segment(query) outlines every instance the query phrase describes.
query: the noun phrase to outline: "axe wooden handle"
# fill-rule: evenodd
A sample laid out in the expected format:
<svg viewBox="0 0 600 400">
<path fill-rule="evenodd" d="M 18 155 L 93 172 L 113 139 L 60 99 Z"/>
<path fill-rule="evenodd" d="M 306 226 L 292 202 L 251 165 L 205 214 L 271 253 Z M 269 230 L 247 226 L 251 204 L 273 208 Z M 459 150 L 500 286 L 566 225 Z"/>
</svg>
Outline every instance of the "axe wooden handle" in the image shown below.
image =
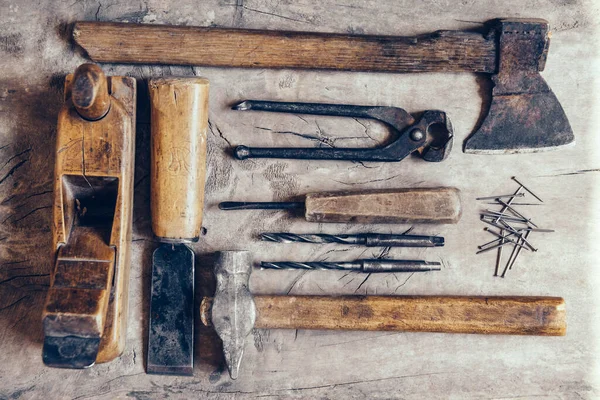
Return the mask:
<svg viewBox="0 0 600 400">
<path fill-rule="evenodd" d="M 339 297 L 324 296 L 254 296 L 257 311 L 255 327 L 269 329 L 303 329 L 348 330 L 423 332 L 559 336 L 566 335 L 566 316 L 564 299 L 556 297 L 479 297 L 445 296 L 346 296 Z"/>
<path fill-rule="evenodd" d="M 227 66 L 234 67 L 331 69 L 339 70 L 396 72 L 425 72 L 429 71 L 494 73 L 497 67 L 497 49 L 494 37 L 472 32 L 452 31 L 439 31 L 432 34 L 413 37 L 374 36 L 320 33 L 252 30 L 95 22 L 79 22 L 74 25 L 73 38 L 94 61 L 102 62 Z"/>
</svg>

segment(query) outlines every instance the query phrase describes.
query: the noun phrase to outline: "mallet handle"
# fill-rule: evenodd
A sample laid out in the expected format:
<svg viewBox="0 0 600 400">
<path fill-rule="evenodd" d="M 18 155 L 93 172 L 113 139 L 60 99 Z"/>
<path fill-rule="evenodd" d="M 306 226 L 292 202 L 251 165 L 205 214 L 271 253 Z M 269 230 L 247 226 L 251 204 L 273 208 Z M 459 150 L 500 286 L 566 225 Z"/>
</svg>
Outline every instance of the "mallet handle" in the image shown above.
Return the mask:
<svg viewBox="0 0 600 400">
<path fill-rule="evenodd" d="M 506 297 L 426 296 L 345 296 L 338 297 L 328 296 L 262 296 L 254 296 L 257 312 L 255 328 L 274 329 L 300 329 L 347 330 L 425 332 L 561 336 L 566 334 L 566 316 L 564 299 L 556 297 Z"/>
<path fill-rule="evenodd" d="M 212 28 L 97 22 L 79 22 L 75 24 L 73 38 L 95 62 L 167 64 L 267 68 L 294 68 L 392 72 L 468 72 L 495 73 L 497 66 L 497 54 L 496 41 L 492 35 L 487 37 L 480 33 L 456 31 L 439 31 L 431 34 L 412 37 L 377 36 L 298 32 Z"/>
</svg>

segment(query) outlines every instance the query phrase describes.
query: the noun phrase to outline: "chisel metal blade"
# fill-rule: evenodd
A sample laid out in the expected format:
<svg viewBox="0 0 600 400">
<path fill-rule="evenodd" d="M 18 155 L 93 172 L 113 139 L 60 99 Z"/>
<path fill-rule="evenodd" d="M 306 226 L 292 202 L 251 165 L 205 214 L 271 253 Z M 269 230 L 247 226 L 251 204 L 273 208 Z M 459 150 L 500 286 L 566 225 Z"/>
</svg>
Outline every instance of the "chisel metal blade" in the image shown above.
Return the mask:
<svg viewBox="0 0 600 400">
<path fill-rule="evenodd" d="M 183 244 L 176 244 L 164 243 L 153 253 L 153 262 L 150 316 L 148 346 L 147 373 L 177 375 L 193 375 L 194 312 L 194 252 Z"/>
</svg>

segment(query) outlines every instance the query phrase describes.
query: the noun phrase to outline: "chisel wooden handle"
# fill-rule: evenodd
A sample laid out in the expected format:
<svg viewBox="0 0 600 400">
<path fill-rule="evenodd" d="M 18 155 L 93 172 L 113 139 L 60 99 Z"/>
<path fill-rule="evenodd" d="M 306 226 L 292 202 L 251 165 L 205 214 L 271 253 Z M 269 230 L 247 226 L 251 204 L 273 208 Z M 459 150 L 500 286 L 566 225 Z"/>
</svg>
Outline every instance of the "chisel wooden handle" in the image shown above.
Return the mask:
<svg viewBox="0 0 600 400">
<path fill-rule="evenodd" d="M 253 296 L 257 311 L 255 327 L 260 328 L 344 330 L 425 332 L 561 336 L 566 334 L 566 316 L 564 299 L 556 297 L 479 297 L 445 296 L 345 296 L 338 297 L 326 296 Z"/>
<path fill-rule="evenodd" d="M 458 189 L 450 187 L 442 188 L 417 188 L 386 190 L 363 192 L 316 193 L 307 195 L 305 204 L 307 222 L 343 222 L 366 223 L 432 223 L 441 224 L 458 222 L 461 215 L 460 193 Z"/>
<path fill-rule="evenodd" d="M 199 237 L 202 220 L 206 166 L 206 147 L 208 119 L 208 104 L 209 82 L 206 78 L 170 77 L 151 79 L 148 84 L 151 102 L 151 117 L 152 129 L 151 152 L 151 202 L 152 228 L 155 235 L 161 238 L 175 241 L 182 240 L 193 240 Z"/>
<path fill-rule="evenodd" d="M 472 32 L 450 31 L 439 31 L 432 34 L 413 37 L 373 36 L 324 33 L 273 31 L 153 25 L 98 22 L 77 22 L 73 32 L 74 39 L 95 62 L 107 62 L 198 65 L 265 68 L 297 68 L 395 72 L 458 71 L 495 73 L 497 60 L 496 40 L 494 36 Z"/>
</svg>

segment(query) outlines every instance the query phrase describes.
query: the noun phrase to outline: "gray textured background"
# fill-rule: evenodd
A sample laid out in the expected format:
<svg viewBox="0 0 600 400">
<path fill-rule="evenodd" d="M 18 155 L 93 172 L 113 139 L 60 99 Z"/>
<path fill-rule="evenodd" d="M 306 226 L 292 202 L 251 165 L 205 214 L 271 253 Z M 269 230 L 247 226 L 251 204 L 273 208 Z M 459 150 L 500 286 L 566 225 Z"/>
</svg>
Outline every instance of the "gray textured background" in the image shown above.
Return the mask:
<svg viewBox="0 0 600 400">
<path fill-rule="evenodd" d="M 333 2 L 275 0 L 98 2 L 85 0 L 61 1 L 3 0 L 0 4 L 0 316 L 0 398 L 52 399 L 177 398 L 326 398 L 587 399 L 600 398 L 598 261 L 598 144 L 598 30 L 600 6 L 592 1 L 370 1 L 344 0 Z M 466 29 L 496 17 L 540 17 L 549 20 L 554 32 L 544 76 L 563 105 L 575 132 L 578 145 L 556 152 L 509 156 L 474 156 L 461 153 L 462 142 L 475 125 L 490 85 L 473 74 L 389 74 L 104 65 L 106 74 L 126 74 L 140 78 L 139 88 L 133 256 L 127 348 L 120 359 L 82 371 L 48 369 L 41 363 L 41 313 L 51 269 L 51 197 L 56 117 L 62 103 L 63 77 L 86 59 L 69 41 L 69 23 L 79 20 L 115 21 L 376 34 L 413 35 L 440 29 Z M 379 256 L 381 251 L 356 247 L 264 244 L 256 241 L 256 234 L 263 231 L 324 232 L 401 232 L 406 226 L 312 225 L 284 212 L 220 212 L 215 205 L 222 200 L 285 200 L 313 191 L 445 185 L 462 189 L 465 215 L 457 226 L 416 227 L 414 233 L 445 235 L 447 246 L 435 249 L 393 249 L 388 256 L 444 260 L 443 272 L 416 275 L 396 274 L 361 276 L 353 273 L 256 271 L 250 283 L 255 293 L 558 295 L 567 299 L 568 336 L 559 338 L 307 331 L 256 331 L 249 340 L 239 380 L 232 383 L 220 365 L 217 348 L 209 332 L 199 331 L 194 378 L 153 376 L 144 373 L 150 258 L 154 245 L 149 226 L 149 126 L 147 93 L 142 78 L 173 74 L 206 76 L 211 82 L 209 152 L 204 225 L 206 234 L 196 246 L 200 282 L 207 274 L 213 250 L 252 249 L 256 260 L 347 260 L 360 256 Z M 234 102 L 249 98 L 400 106 L 412 112 L 428 109 L 446 110 L 456 130 L 456 149 L 442 165 L 411 158 L 399 164 L 260 160 L 234 161 L 226 151 L 231 145 L 371 145 L 387 136 L 386 130 L 378 124 L 362 120 L 236 112 L 228 109 Z M 528 212 L 542 226 L 556 229 L 557 233 L 531 236 L 540 251 L 524 254 L 505 280 L 492 278 L 494 253 L 475 256 L 476 245 L 488 239 L 478 220 L 476 197 L 514 190 L 512 175 L 517 175 L 546 201 Z M 296 132 L 300 135 L 272 133 L 268 130 Z"/>
</svg>

